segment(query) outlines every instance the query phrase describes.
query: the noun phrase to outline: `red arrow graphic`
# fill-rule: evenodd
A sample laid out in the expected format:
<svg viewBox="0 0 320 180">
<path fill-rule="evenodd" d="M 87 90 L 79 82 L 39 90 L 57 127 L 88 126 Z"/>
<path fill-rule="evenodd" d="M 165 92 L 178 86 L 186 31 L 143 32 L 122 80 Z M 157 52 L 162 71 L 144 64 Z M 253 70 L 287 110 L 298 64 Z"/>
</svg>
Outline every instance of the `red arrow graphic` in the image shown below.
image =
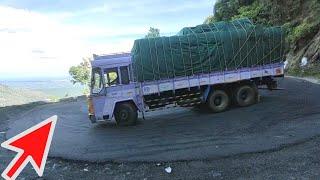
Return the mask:
<svg viewBox="0 0 320 180">
<path fill-rule="evenodd" d="M 1 144 L 2 147 L 16 152 L 18 153 L 5 170 L 2 174 L 2 177 L 8 180 L 16 179 L 17 177 L 28 163 L 29 161 L 40 177 L 43 175 L 45 165 L 50 147 L 57 119 L 57 116 L 53 116 L 46 120 L 12 138 Z"/>
</svg>

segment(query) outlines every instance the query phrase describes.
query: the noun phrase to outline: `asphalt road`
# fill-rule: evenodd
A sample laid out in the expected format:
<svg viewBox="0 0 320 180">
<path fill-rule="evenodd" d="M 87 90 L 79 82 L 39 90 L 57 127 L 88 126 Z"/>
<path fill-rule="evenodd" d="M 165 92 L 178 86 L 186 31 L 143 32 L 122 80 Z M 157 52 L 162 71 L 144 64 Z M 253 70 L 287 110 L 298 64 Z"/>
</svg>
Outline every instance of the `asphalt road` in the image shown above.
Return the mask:
<svg viewBox="0 0 320 180">
<path fill-rule="evenodd" d="M 119 127 L 111 123 L 92 125 L 87 118 L 86 104 L 83 99 L 76 102 L 65 102 L 40 106 L 19 117 L 10 125 L 6 137 L 11 137 L 45 119 L 53 115 L 59 116 L 49 156 L 75 160 L 98 161 L 148 161 L 163 162 L 183 160 L 211 159 L 258 152 L 269 152 L 306 141 L 320 135 L 320 86 L 301 80 L 285 78 L 279 85 L 286 89 L 282 91 L 261 91 L 262 98 L 260 103 L 246 108 L 233 108 L 226 113 L 214 114 L 195 109 L 184 109 L 180 108 L 148 113 L 145 121 L 140 118 L 139 125 L 132 127 Z"/>
</svg>

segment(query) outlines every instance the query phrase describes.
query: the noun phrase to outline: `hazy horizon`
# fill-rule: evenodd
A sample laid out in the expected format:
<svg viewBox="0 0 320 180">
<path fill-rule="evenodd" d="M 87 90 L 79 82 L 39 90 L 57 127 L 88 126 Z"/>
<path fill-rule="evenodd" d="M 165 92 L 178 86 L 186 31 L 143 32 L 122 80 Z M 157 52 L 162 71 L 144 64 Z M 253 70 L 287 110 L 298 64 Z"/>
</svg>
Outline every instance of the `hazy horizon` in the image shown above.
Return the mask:
<svg viewBox="0 0 320 180">
<path fill-rule="evenodd" d="M 1 83 L 1 82 L 12 81 L 43 81 L 60 80 L 71 80 L 71 76 L 67 75 L 65 76 L 29 76 L 25 77 L 24 75 L 24 77 L 18 76 L 0 76 L 0 85 Z"/>
</svg>

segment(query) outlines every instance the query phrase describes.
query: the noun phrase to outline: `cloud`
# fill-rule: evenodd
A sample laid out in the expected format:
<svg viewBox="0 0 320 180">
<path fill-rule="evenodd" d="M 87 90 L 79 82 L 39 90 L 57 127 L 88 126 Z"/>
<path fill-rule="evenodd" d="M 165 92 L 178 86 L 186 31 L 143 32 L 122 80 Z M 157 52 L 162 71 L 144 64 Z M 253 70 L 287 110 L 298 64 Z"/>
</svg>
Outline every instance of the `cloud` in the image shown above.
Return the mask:
<svg viewBox="0 0 320 180">
<path fill-rule="evenodd" d="M 38 49 L 34 49 L 33 48 L 32 53 L 39 54 L 44 54 L 46 52 L 44 50 Z"/>
<path fill-rule="evenodd" d="M 94 53 L 106 52 L 105 53 L 114 51 L 129 50 L 132 44 L 125 44 L 129 42 L 119 42 L 119 45 L 108 44 L 91 42 L 90 38 L 107 34 L 118 34 L 111 29 L 103 29 L 64 24 L 44 14 L 34 12 L 26 10 L 0 6 L 0 57 L 0 76 L 3 75 L 14 74 L 18 73 L 24 76 L 32 75 L 36 74 L 45 76 L 60 75 L 67 75 L 68 69 L 71 66 L 79 63 L 83 57 L 87 57 Z"/>
<path fill-rule="evenodd" d="M 117 17 L 144 17 L 150 15 L 157 15 L 174 13 L 178 13 L 184 11 L 184 12 L 197 10 L 201 9 L 201 10 L 209 8 L 210 10 L 213 2 L 206 0 L 200 0 L 196 1 L 192 0 L 174 0 L 176 1 L 168 0 L 129 0 L 131 1 L 123 0 L 119 0 L 117 1 L 110 1 L 106 3 L 96 5 L 95 7 L 92 7 L 75 11 L 59 12 L 58 14 L 54 13 L 51 15 L 55 15 L 61 19 L 70 18 L 95 14 L 108 14 L 112 13 L 112 17 L 116 16 Z"/>
<path fill-rule="evenodd" d="M 1 31 L 0 34 L 1 63 L 0 70 L 1 73 L 8 73 L 15 72 L 24 74 L 33 73 L 37 71 L 48 74 L 49 71 L 54 75 L 57 67 L 57 72 L 61 73 L 60 67 L 64 65 L 70 65 L 70 62 L 75 62 L 76 56 L 70 56 L 66 50 L 73 46 L 77 49 L 81 49 L 81 46 L 71 41 L 72 34 L 64 34 L 65 27 L 57 23 L 38 13 L 7 7 L 0 7 L 0 29 L 6 29 L 6 31 Z M 43 56 L 60 56 L 56 61 L 47 60 L 49 61 L 43 61 Z M 39 47 L 41 47 L 43 53 L 40 55 L 34 51 Z M 71 61 L 67 61 L 67 58 L 71 58 Z"/>
<path fill-rule="evenodd" d="M 134 37 L 143 37 L 150 27 L 160 28 L 161 34 L 171 34 L 174 32 L 178 32 L 182 27 L 189 26 L 193 26 L 203 22 L 205 18 L 211 14 L 212 10 L 213 2 L 206 0 L 200 0 L 196 1 L 192 0 L 151 0 L 153 1 L 145 0 L 133 0 L 129 1 L 125 0 L 120 0 L 116 1 L 110 1 L 107 3 L 91 3 L 96 5 L 79 10 L 67 11 L 63 11 L 47 14 L 51 17 L 60 21 L 78 25 L 85 27 L 82 31 L 89 31 L 91 34 L 94 27 L 98 31 L 94 33 L 96 37 L 111 37 L 111 38 L 142 34 L 143 35 Z"/>
</svg>

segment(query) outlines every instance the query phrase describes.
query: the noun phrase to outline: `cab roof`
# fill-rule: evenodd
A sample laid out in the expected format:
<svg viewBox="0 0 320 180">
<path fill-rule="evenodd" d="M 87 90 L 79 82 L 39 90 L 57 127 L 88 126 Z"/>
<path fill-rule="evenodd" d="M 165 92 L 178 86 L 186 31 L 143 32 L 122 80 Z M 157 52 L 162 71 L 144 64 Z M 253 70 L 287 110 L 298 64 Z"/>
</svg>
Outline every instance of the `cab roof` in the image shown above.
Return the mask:
<svg viewBox="0 0 320 180">
<path fill-rule="evenodd" d="M 120 52 L 122 53 L 107 54 L 99 55 L 93 54 L 93 61 L 91 61 L 92 68 L 93 67 L 110 67 L 125 66 L 129 66 L 127 65 L 131 64 L 131 53 L 129 52 Z"/>
</svg>

